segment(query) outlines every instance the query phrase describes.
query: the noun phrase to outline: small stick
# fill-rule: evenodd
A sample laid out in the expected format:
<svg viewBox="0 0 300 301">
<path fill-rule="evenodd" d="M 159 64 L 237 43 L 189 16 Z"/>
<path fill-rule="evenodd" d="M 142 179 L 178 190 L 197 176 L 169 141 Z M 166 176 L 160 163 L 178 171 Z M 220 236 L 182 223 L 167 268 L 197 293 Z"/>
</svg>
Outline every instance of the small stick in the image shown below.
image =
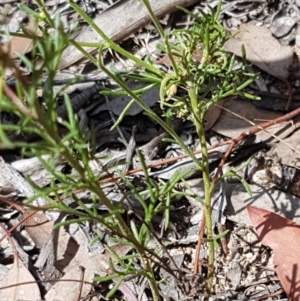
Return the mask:
<svg viewBox="0 0 300 301">
<path fill-rule="evenodd" d="M 283 289 L 279 289 L 277 292 L 266 295 L 263 296 L 255 299 L 254 301 L 259 301 L 267 299 L 278 296 L 279 295 L 285 292 L 284 291 Z"/>
<path fill-rule="evenodd" d="M 200 251 L 203 240 L 205 225 L 205 216 L 204 212 L 203 212 L 201 221 L 199 226 L 198 239 L 195 256 L 194 269 L 193 273 L 196 274 L 198 273 L 199 261 L 199 259 Z"/>
<path fill-rule="evenodd" d="M 128 144 L 127 147 L 125 162 L 125 164 L 123 167 L 122 172 L 124 173 L 128 172 L 129 169 L 132 164 L 132 160 L 134 155 L 136 144 L 135 136 L 137 131 L 137 126 L 135 125 L 132 130 L 131 136 Z"/>
<path fill-rule="evenodd" d="M 5 238 L 9 236 L 18 226 L 22 224 L 28 219 L 35 214 L 38 210 L 29 213 L 20 205 L 19 205 L 15 202 L 7 199 L 0 196 L 0 202 L 2 202 L 9 205 L 14 207 L 15 208 L 19 211 L 23 213 L 24 217 L 24 218 L 11 228 L 8 230 L 6 230 L 6 234 L 2 237 L 0 238 L 0 242 Z"/>
<path fill-rule="evenodd" d="M 80 284 L 79 288 L 78 297 L 77 301 L 80 301 L 81 300 L 82 290 L 84 282 L 85 267 L 81 266 L 79 266 L 80 272 L 81 270 L 80 280 Z"/>
<path fill-rule="evenodd" d="M 279 79 L 285 83 L 287 87 L 288 91 L 288 101 L 285 108 L 285 111 L 289 111 L 291 105 L 292 97 L 292 88 L 290 82 L 286 79 L 282 77 L 278 77 L 278 79 Z"/>
<path fill-rule="evenodd" d="M 229 252 L 228 250 L 226 238 L 223 235 L 221 238 L 220 236 L 221 247 L 224 254 L 226 256 Z M 219 222 L 217 224 L 218 233 L 221 234 L 224 230 L 224 226 Z"/>
</svg>

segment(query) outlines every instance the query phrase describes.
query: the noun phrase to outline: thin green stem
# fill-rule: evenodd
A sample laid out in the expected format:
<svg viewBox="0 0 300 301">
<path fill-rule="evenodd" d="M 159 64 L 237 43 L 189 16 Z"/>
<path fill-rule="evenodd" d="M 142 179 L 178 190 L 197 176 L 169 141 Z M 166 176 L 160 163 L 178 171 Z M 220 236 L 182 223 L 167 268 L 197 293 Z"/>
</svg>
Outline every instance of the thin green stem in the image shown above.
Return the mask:
<svg viewBox="0 0 300 301">
<path fill-rule="evenodd" d="M 87 181 L 85 174 L 84 168 L 79 164 L 78 160 L 73 157 L 70 151 L 67 146 L 62 143 L 61 139 L 57 133 L 53 130 L 44 117 L 42 113 L 38 110 L 38 121 L 43 127 L 45 131 L 51 139 L 55 145 L 61 145 L 61 154 L 75 169 L 79 174 L 81 178 L 88 186 L 98 197 L 101 201 L 107 208 L 110 212 L 115 210 L 115 206 L 109 200 L 105 195 L 101 188 L 98 186 L 97 182 L 92 182 Z M 120 230 L 127 235 L 131 235 L 130 230 L 120 214 L 115 214 L 115 217 L 119 224 Z"/>
<path fill-rule="evenodd" d="M 171 50 L 171 48 L 168 37 L 164 32 L 164 31 L 159 21 L 155 15 L 148 0 L 141 0 L 145 6 L 148 11 L 150 17 L 160 35 L 165 44 L 168 56 L 170 60 L 174 71 L 176 75 L 177 77 L 178 75 L 178 68 Z"/>
<path fill-rule="evenodd" d="M 111 202 L 105 195 L 103 191 L 98 185 L 96 182 L 92 182 L 94 183 L 89 183 L 89 189 L 95 193 L 101 201 L 107 208 L 110 211 L 115 211 L 115 207 Z M 116 219 L 119 225 L 119 227 L 122 233 L 123 233 L 127 236 L 134 238 L 131 231 L 130 230 L 124 220 L 120 214 L 114 214 L 114 216 Z M 135 240 L 135 244 L 138 245 L 138 242 L 134 239 Z"/>
<path fill-rule="evenodd" d="M 88 52 L 81 46 L 82 45 L 78 43 L 74 40 L 69 40 L 69 43 L 75 47 L 82 53 L 83 53 L 86 58 L 92 63 L 99 68 L 98 63 L 97 59 L 96 59 Z"/>
<path fill-rule="evenodd" d="M 174 130 L 156 114 L 139 98 L 125 85 L 123 81 L 121 81 L 118 77 L 113 74 L 100 62 L 99 62 L 101 70 L 104 72 L 118 84 L 131 98 L 135 100 L 138 105 L 141 106 L 148 115 L 165 129 L 172 137 L 182 148 L 189 156 L 195 163 L 200 170 L 201 170 L 202 165 L 201 164 L 194 154 L 183 142 Z M 121 115 L 120 117 L 117 121 L 114 127 L 117 126 L 120 121 L 122 117 Z"/>
<path fill-rule="evenodd" d="M 189 96 L 191 101 L 192 108 L 195 122 L 196 130 L 200 143 L 202 155 L 202 174 L 204 186 L 204 195 L 205 193 L 204 207 L 205 221 L 206 225 L 209 250 L 208 259 L 208 273 L 207 284 L 206 289 L 205 300 L 208 300 L 211 290 L 213 281 L 214 269 L 214 252 L 213 233 L 211 213 L 211 195 L 213 190 L 211 186 L 209 172 L 209 161 L 206 140 L 202 119 L 203 113 L 199 111 L 197 95 L 194 87 L 191 87 L 188 91 Z"/>
<path fill-rule="evenodd" d="M 149 272 L 147 273 L 151 291 L 152 292 L 153 300 L 155 301 L 159 301 L 160 297 L 158 296 L 160 296 L 158 288 L 153 271 L 153 270 L 149 261 L 149 259 L 143 256 L 142 258 L 141 256 L 144 266 L 145 270 Z"/>
</svg>

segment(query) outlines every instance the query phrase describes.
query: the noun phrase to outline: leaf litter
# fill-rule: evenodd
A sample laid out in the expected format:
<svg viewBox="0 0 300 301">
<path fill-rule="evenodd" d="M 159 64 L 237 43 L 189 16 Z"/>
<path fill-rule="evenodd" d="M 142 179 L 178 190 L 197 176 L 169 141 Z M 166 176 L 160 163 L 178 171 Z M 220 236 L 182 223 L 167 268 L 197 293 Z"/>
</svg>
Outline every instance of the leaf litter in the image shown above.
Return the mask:
<svg viewBox="0 0 300 301">
<path fill-rule="evenodd" d="M 239 56 L 242 55 L 241 51 L 242 45 L 244 45 L 247 57 L 248 60 L 265 72 L 279 78 L 288 78 L 289 73 L 285 66 L 293 64 L 293 52 L 291 46 L 282 46 L 276 38 L 272 36 L 272 32 L 265 27 L 258 26 L 248 23 L 247 23 L 240 26 L 240 32 L 236 38 L 228 40 L 225 45 L 225 49 L 230 52 L 232 52 Z"/>
<path fill-rule="evenodd" d="M 15 263 L 4 277 L 0 282 L 0 296 L 1 300 L 8 300 L 6 301 L 15 300 L 22 300 L 26 299 L 33 300 L 40 300 L 41 298 L 40 290 L 36 281 L 36 280 L 28 270 L 23 264 L 21 260 L 19 262 Z"/>
<path fill-rule="evenodd" d="M 252 197 L 246 196 L 243 186 L 235 184 L 222 184 L 216 195 L 216 204 L 214 208 L 217 212 L 215 220 L 226 227 L 225 219 L 233 230 L 227 239 L 228 251 L 221 247 L 216 264 L 216 270 L 221 278 L 215 282 L 213 300 L 228 298 L 240 300 L 245 297 L 245 289 L 266 276 L 275 275 L 259 270 L 257 264 L 270 264 L 264 256 L 267 256 L 268 250 L 258 253 L 261 248 L 250 228 L 242 229 L 242 224 L 251 222 L 245 211 L 247 205 L 255 204 L 297 220 L 297 206 L 298 196 L 289 195 L 291 182 L 282 187 L 285 177 L 285 166 L 294 167 L 299 157 L 294 151 L 293 156 L 288 152 L 280 153 L 284 147 L 291 150 L 287 145 L 281 142 L 274 149 L 272 159 L 274 163 L 270 169 L 270 156 L 263 154 L 263 164 L 259 161 L 257 170 L 247 179 L 251 183 Z M 101 253 L 104 248 L 92 249 L 89 245 L 91 238 L 81 226 L 73 232 L 62 229 L 55 233 L 51 231 L 52 221 L 57 219 L 59 215 L 39 212 L 26 222 L 26 230 L 42 254 L 48 245 L 56 255 L 55 259 L 39 258 L 40 267 L 44 272 L 52 269 L 46 265 L 52 264 L 62 277 L 61 280 L 81 280 L 82 270 L 78 267 L 83 265 L 85 270 L 83 279 L 90 282 L 96 274 L 107 275 L 109 255 Z M 291 46 L 283 46 L 272 34 L 280 16 L 272 6 L 268 7 L 277 15 L 271 31 L 264 26 L 259 26 L 247 23 L 242 24 L 242 19 L 237 12 L 241 10 L 241 5 L 247 5 L 238 1 L 232 3 L 223 2 L 223 14 L 231 17 L 224 24 L 233 26 L 241 24 L 241 33 L 227 45 L 227 49 L 239 55 L 242 43 L 245 45 L 248 60 L 262 70 L 263 79 L 267 84 L 269 74 L 279 78 L 288 78 L 290 72 L 286 67 L 293 64 L 293 52 Z M 221 105 L 241 117 L 215 107 L 207 113 L 207 133 L 220 140 L 224 136 L 230 139 L 250 127 L 249 120 L 256 124 L 283 115 L 279 112 L 271 112 L 273 104 L 269 105 L 269 111 L 263 111 L 244 101 L 239 99 Z M 188 227 L 191 218 L 194 226 L 200 224 L 201 214 L 199 203 L 191 201 L 196 197 L 203 197 L 201 190 L 195 190 L 193 196 L 183 200 L 173 201 L 172 224 L 173 230 L 178 233 L 174 237 L 170 236 L 172 253 L 182 258 L 181 265 L 192 271 L 191 260 L 195 260 L 195 242 L 191 236 L 197 237 L 197 227 Z M 27 182 L 9 165 L 2 160 L 0 176 L 0 195 L 12 199 L 32 196 L 33 192 Z M 130 0 L 116 5 L 97 17 L 96 22 L 104 21 L 109 26 L 110 36 L 118 40 L 123 39 L 141 26 L 145 20 L 139 16 L 138 23 L 132 25 L 126 18 L 116 18 L 120 21 L 115 28 L 110 22 L 105 21 L 121 9 L 127 8 L 131 12 L 123 16 L 131 15 L 133 7 Z M 79 282 L 69 282 L 59 281 L 47 289 L 46 300 L 60 299 L 66 300 L 66 292 L 69 287 L 68 300 L 78 300 L 79 291 Z M 9 283 L 20 283 L 25 279 L 32 279 L 34 294 L 38 294 L 36 281 L 25 267 L 14 265 L 0 283 L 2 287 Z M 98 99 L 97 107 L 102 109 L 97 111 L 90 107 L 89 121 L 94 125 L 107 120 L 107 110 L 116 110 L 115 115 L 119 114 L 118 106 L 122 106 L 123 98 L 114 104 L 107 104 Z M 241 160 L 238 156 L 247 150 L 252 149 L 243 160 L 258 150 L 262 140 L 270 149 L 270 133 L 262 132 L 258 136 L 260 140 L 251 140 L 246 148 L 237 151 L 236 158 L 230 163 L 234 165 Z M 109 131 L 103 132 L 100 128 L 99 136 L 106 138 L 99 143 L 99 148 L 110 147 L 120 142 L 117 136 L 110 136 Z M 67 49 L 61 62 L 61 70 L 81 59 L 72 49 Z M 134 114 L 136 123 L 140 121 L 140 134 L 144 136 L 143 127 L 154 127 L 150 120 L 140 116 L 142 112 L 136 111 Z M 263 16 L 267 19 L 257 2 L 248 4 L 246 16 L 254 12 Z M 31 178 L 41 187 L 46 186 L 50 181 L 40 181 L 45 175 L 38 171 L 37 176 Z M 163 174 L 168 180 L 173 174 L 172 169 L 176 171 L 176 164 L 170 171 L 152 170 L 153 175 Z M 93 33 L 88 27 L 78 34 L 78 41 L 83 37 L 92 37 Z M 290 144 L 297 148 L 297 132 L 290 131 L 282 138 L 292 134 Z M 81 292 L 81 297 L 88 296 L 93 287 L 86 282 Z M 127 288 L 120 289 L 127 299 L 138 294 Z M 159 5 L 166 6 L 160 12 L 171 12 L 170 7 L 174 9 L 174 4 L 167 1 Z M 179 291 L 176 283 L 167 282 L 171 289 L 166 295 Z M 268 283 L 268 291 L 260 292 L 260 296 L 267 296 L 269 292 L 279 288 Z M 183 126 L 183 131 L 193 137 L 193 131 L 186 122 Z M 122 131 L 133 126 L 130 117 L 121 127 Z M 279 124 L 275 126 L 275 134 L 289 126 Z M 194 291 L 190 288 L 189 292 L 196 301 L 197 289 L 201 292 L 201 287 L 197 287 Z M 197 142 L 192 138 L 187 144 L 197 149 Z M 172 145 L 168 150 L 171 156 L 178 155 Z M 278 235 L 271 241 L 281 240 L 282 231 L 277 229 Z M 189 235 L 176 229 L 178 225 L 185 227 Z M 288 22 L 290 30 L 285 30 L 286 35 L 293 31 L 289 15 Z M 26 299 L 41 299 L 38 295 L 30 297 L 26 290 Z M 286 288 L 284 279 L 280 280 L 288 295 L 291 289 Z M 226 214 L 219 208 L 221 203 L 226 206 Z M 120 160 L 123 155 L 119 153 L 112 160 Z M 275 85 L 279 93 L 284 90 L 280 85 Z M 46 201 L 40 199 L 36 205 L 44 205 Z M 151 106 L 155 106 L 155 97 L 151 97 Z M 282 222 L 282 229 L 287 228 L 288 223 Z M 242 242 L 241 236 L 247 238 L 248 243 Z M 82 68 L 78 65 L 73 67 L 82 72 Z M 177 300 L 181 300 L 182 294 L 177 293 Z M 226 202 L 222 201 L 220 197 L 226 195 Z M 205 251 L 200 260 L 206 260 Z M 158 59 L 157 53 L 153 52 L 154 59 Z M 129 251 L 117 251 L 121 255 Z M 253 297 L 258 294 L 254 287 Z M 255 274 L 260 274 L 262 278 L 256 278 Z M 145 298 L 145 292 L 138 291 Z M 270 221 L 270 229 L 275 226 Z M 5 298 L 5 290 L 0 290 Z M 23 43 L 20 48 L 27 49 Z M 268 89 L 274 85 L 266 84 Z M 287 246 L 290 241 L 283 240 Z M 209 164 L 216 164 L 216 159 Z M 259 215 L 262 223 L 264 217 Z M 192 284 L 185 280 L 187 286 Z M 194 183 L 187 182 L 191 187 Z M 12 51 L 18 50 L 12 46 Z M 262 175 L 268 178 L 262 180 Z M 286 233 L 285 240 L 289 237 Z M 257 210 L 259 214 L 263 211 Z M 124 135 L 127 141 L 128 136 Z M 234 251 L 240 248 L 239 252 Z M 96 36 L 94 41 L 98 41 Z M 161 219 L 157 217 L 159 223 Z M 52 240 L 52 235 L 56 240 Z"/>
<path fill-rule="evenodd" d="M 262 243 L 270 247 L 274 253 L 274 265 L 277 274 L 280 279 L 282 285 L 290 300 L 298 300 L 300 292 L 298 288 L 300 280 L 299 258 L 300 238 L 300 225 L 290 220 L 272 212 L 259 208 L 250 205 L 247 209 L 249 215 Z"/>
</svg>

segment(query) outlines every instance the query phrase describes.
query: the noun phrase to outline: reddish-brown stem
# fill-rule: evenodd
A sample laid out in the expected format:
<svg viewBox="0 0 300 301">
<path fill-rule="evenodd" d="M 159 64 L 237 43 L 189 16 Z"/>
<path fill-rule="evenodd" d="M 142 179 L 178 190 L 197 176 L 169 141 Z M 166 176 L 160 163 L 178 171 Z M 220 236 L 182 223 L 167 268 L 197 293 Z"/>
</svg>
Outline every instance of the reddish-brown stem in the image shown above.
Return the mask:
<svg viewBox="0 0 300 301">
<path fill-rule="evenodd" d="M 8 199 L 4 198 L 0 196 L 0 202 L 2 202 L 9 205 L 14 207 L 15 208 L 19 211 L 23 213 L 24 217 L 24 218 L 11 228 L 8 230 L 6 230 L 6 234 L 2 237 L 0 238 L 0 242 L 5 238 L 9 236 L 18 226 L 22 224 L 28 219 L 36 213 L 36 211 L 29 213 L 20 205 L 15 202 Z"/>
<path fill-rule="evenodd" d="M 255 299 L 255 301 L 259 301 L 268 299 L 274 297 L 275 297 L 285 292 L 284 291 L 283 289 L 279 289 L 277 292 L 266 295 L 263 296 Z"/>
<path fill-rule="evenodd" d="M 193 273 L 196 274 L 198 273 L 199 261 L 200 252 L 201 246 L 203 242 L 204 231 L 205 227 L 205 215 L 203 212 L 202 216 L 201 223 L 200 221 L 198 235 L 198 240 L 195 255 L 194 269 Z"/>
<path fill-rule="evenodd" d="M 242 133 L 233 139 L 221 142 L 208 147 L 206 148 L 209 150 L 225 145 L 232 144 L 234 145 L 232 147 L 245 138 L 269 127 L 276 124 L 287 121 L 297 116 L 300 112 L 300 108 L 298 108 L 293 111 L 288 113 L 285 115 L 257 126 L 254 126 L 247 130 Z M 165 164 L 169 164 L 188 157 L 189 156 L 185 154 L 180 156 L 163 160 L 147 165 L 148 168 L 153 168 Z M 118 175 L 113 175 L 99 180 L 99 184 L 103 184 L 107 182 L 113 181 L 120 178 Z M 142 171 L 142 168 L 137 168 L 127 172 L 125 175 L 131 175 L 136 173 Z M 198 150 L 193 153 L 196 154 L 201 153 L 201 150 Z"/>
<path fill-rule="evenodd" d="M 13 253 L 14 260 L 14 264 L 18 264 L 18 258 L 19 260 L 17 253 L 17 249 L 16 251 L 15 245 L 10 235 L 3 225 L 1 224 L 3 223 L 0 223 L 0 227 L 2 230 L 4 235 L 1 239 L 1 240 L 5 237 L 7 237 L 8 240 L 11 245 Z"/>
</svg>

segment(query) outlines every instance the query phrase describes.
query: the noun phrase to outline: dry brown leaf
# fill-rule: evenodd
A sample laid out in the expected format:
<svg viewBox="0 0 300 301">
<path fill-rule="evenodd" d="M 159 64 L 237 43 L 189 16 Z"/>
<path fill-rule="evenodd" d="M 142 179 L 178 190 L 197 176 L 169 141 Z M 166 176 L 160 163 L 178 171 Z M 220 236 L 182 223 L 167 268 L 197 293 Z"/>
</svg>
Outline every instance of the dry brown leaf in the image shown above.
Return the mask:
<svg viewBox="0 0 300 301">
<path fill-rule="evenodd" d="M 264 27 L 259 27 L 249 23 L 241 25 L 241 31 L 236 38 L 227 41 L 224 46 L 226 50 L 235 54 L 241 57 L 241 46 L 244 45 L 246 50 L 246 59 L 266 72 L 276 77 L 287 78 L 289 74 L 286 68 L 287 65 L 291 65 L 293 62 L 293 52 L 291 46 L 282 46 L 277 39 L 272 36 L 272 32 L 268 29 Z"/>
<path fill-rule="evenodd" d="M 223 106 L 227 100 L 225 99 L 224 99 L 220 101 L 219 100 L 218 105 L 214 105 L 210 106 L 209 107 L 205 113 L 205 120 L 206 122 L 205 127 L 205 131 L 207 131 L 211 129 L 217 121 L 219 118 L 222 112 L 222 107 L 220 106 Z"/>
<path fill-rule="evenodd" d="M 69 233 L 67 233 L 62 227 L 57 230 L 58 232 L 57 237 L 54 241 L 56 250 L 56 260 L 57 260 L 55 265 L 58 270 L 63 273 L 67 273 L 70 270 L 88 261 L 89 257 L 90 257 L 87 251 L 84 247 L 79 245 L 72 237 Z"/>
<path fill-rule="evenodd" d="M 26 230 L 35 244 L 38 248 L 42 248 L 44 245 L 48 240 L 53 228 L 53 222 L 48 220 L 44 213 L 40 212 L 38 212 L 26 220 L 25 225 Z"/>
<path fill-rule="evenodd" d="M 89 293 L 91 289 L 91 284 L 83 283 L 81 292 L 80 290 L 81 284 L 80 280 L 81 280 L 82 269 L 78 266 L 68 271 L 49 291 L 46 295 L 45 298 L 46 301 L 58 300 L 71 301 L 75 301 L 79 300 L 79 293 L 81 298 L 86 297 Z M 90 267 L 93 267 L 93 263 L 90 259 L 89 261 L 82 264 L 85 268 L 83 281 L 92 283 L 95 276 L 96 271 Z M 93 258 L 94 261 L 98 260 L 98 258 Z M 71 281 L 75 279 L 77 281 Z"/>
<path fill-rule="evenodd" d="M 9 301 L 30 300 L 40 300 L 41 298 L 40 292 L 38 286 L 30 272 L 27 269 L 20 260 L 14 265 L 0 282 L 0 301 Z M 7 286 L 11 286 L 5 289 L 3 288 Z M 26 282 L 26 284 L 18 284 Z"/>
<path fill-rule="evenodd" d="M 273 249 L 274 255 L 274 265 L 278 276 L 284 289 L 288 296 L 290 301 L 295 301 L 300 299 L 300 289 L 299 291 L 300 275 L 300 226 L 294 222 L 281 216 L 267 210 L 252 206 L 248 206 L 247 210 L 253 225 L 255 228 L 262 243 L 267 246 Z"/>
<path fill-rule="evenodd" d="M 57 241 L 56 251 L 57 255 L 57 261 L 55 265 L 57 269 L 61 272 L 66 273 L 75 267 L 78 267 L 79 265 L 83 265 L 88 262 L 91 257 L 88 253 L 85 247 L 78 244 L 63 228 L 59 228 L 58 238 L 54 241 Z M 122 256 L 123 252 L 128 252 L 130 247 L 117 244 L 111 247 L 119 256 Z M 99 269 L 101 265 L 101 267 L 107 269 L 109 264 L 105 265 L 99 261 L 96 264 L 96 260 L 94 260 L 94 267 L 92 268 Z M 105 254 L 100 254 L 103 258 L 110 257 L 109 255 Z"/>
<path fill-rule="evenodd" d="M 45 298 L 46 301 L 58 300 L 71 301 L 75 301 L 79 300 L 79 294 L 80 282 L 76 282 L 71 280 L 80 280 L 82 271 L 79 266 L 75 266 L 69 270 L 61 279 L 66 281 L 58 281 L 50 290 L 46 295 Z M 84 281 L 92 283 L 94 277 L 103 277 L 109 274 L 109 260 L 112 256 L 107 252 L 103 254 L 97 254 L 93 256 L 89 256 L 86 251 L 86 258 L 82 261 L 80 265 L 84 268 Z M 121 257 L 127 254 L 131 247 L 125 246 L 120 244 L 116 244 L 111 248 Z M 83 298 L 87 296 L 91 289 L 91 285 L 86 283 L 82 286 L 80 297 Z M 79 258 L 75 259 L 78 260 Z"/>
<path fill-rule="evenodd" d="M 58 281 L 47 294 L 45 298 L 50 301 L 51 300 L 78 301 L 80 282 L 72 282 L 71 280 L 80 280 L 81 270 L 77 267 L 81 266 L 85 269 L 84 276 L 84 281 L 93 282 L 93 278 L 96 276 L 103 277 L 109 273 L 109 260 L 111 257 L 110 253 L 106 252 L 103 254 L 89 255 L 87 251 L 83 246 L 79 246 L 75 240 L 64 230 L 60 228 L 59 236 L 57 240 L 58 241 L 57 250 L 57 261 L 56 266 L 60 271 L 66 273 L 62 280 L 69 280 L 71 281 Z M 131 247 L 117 244 L 111 247 L 113 251 L 121 257 L 127 254 Z M 81 297 L 85 297 L 91 290 L 91 285 L 85 283 L 81 293 Z"/>
<path fill-rule="evenodd" d="M 8 53 L 11 58 L 14 59 L 18 57 L 18 54 L 23 54 L 23 55 L 29 52 L 34 48 L 34 44 L 31 38 L 12 36 L 10 40 L 7 43 L 0 45 L 0 51 L 6 53 Z M 37 26 L 35 21 L 32 16 L 28 15 L 29 21 L 28 26 L 27 24 L 26 29 L 27 31 L 37 35 L 41 35 L 41 33 Z"/>
<path fill-rule="evenodd" d="M 10 41 L 1 46 L 0 47 L 0 51 L 5 53 L 9 53 L 9 56 L 13 59 L 17 58 L 18 56 L 18 54 L 25 54 L 33 49 L 33 43 L 31 39 L 27 38 L 13 36 Z"/>
<path fill-rule="evenodd" d="M 248 129 L 254 125 L 242 118 L 245 118 L 254 124 L 259 125 L 267 121 L 272 120 L 279 117 L 283 115 L 282 113 L 267 110 L 263 110 L 258 108 L 253 104 L 249 101 L 241 99 L 233 99 L 228 101 L 222 106 L 229 111 L 223 110 L 222 114 L 218 120 L 213 127 L 212 130 L 220 134 L 228 137 L 233 138 L 240 134 Z M 274 134 L 278 133 L 287 125 L 283 124 L 277 124 L 273 126 L 268 128 L 267 131 L 262 131 L 256 134 L 262 141 L 268 140 L 271 136 L 268 132 Z"/>
</svg>

